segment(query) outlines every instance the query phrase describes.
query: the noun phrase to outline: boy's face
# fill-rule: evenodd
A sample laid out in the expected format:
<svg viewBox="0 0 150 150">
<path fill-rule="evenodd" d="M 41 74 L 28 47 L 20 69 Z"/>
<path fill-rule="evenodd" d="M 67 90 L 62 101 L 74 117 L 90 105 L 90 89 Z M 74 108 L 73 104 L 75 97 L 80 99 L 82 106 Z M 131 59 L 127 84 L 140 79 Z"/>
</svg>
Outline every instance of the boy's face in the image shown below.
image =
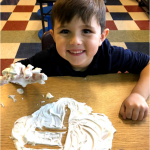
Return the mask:
<svg viewBox="0 0 150 150">
<path fill-rule="evenodd" d="M 56 44 L 56 48 L 59 55 L 69 62 L 72 66 L 74 70 L 78 70 L 82 71 L 86 69 L 93 59 L 94 56 L 97 52 L 99 47 L 105 39 L 107 35 L 109 30 L 107 29 L 106 28 L 102 35 L 101 34 L 101 28 L 94 16 L 91 20 L 91 24 L 90 25 L 86 25 L 82 20 L 82 19 L 75 16 L 71 21 L 70 23 L 66 23 L 63 25 L 62 25 L 57 21 L 59 20 L 55 20 L 54 33 L 53 30 L 50 30 L 50 31 Z"/>
</svg>

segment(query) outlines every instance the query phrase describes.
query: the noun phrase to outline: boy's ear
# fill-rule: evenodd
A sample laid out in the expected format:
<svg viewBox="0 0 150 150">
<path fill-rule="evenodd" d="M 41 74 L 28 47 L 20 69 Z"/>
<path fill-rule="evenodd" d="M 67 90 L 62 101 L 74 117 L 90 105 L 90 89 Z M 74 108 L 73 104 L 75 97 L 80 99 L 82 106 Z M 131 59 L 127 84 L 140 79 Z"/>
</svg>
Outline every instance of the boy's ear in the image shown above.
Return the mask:
<svg viewBox="0 0 150 150">
<path fill-rule="evenodd" d="M 101 46 L 102 43 L 106 38 L 109 33 L 109 29 L 107 28 L 105 29 L 104 29 L 103 33 L 101 34 L 100 41 L 99 45 L 100 44 L 99 46 Z"/>
<path fill-rule="evenodd" d="M 50 28 L 50 33 L 54 40 L 55 42 L 53 30 L 51 29 Z"/>
</svg>

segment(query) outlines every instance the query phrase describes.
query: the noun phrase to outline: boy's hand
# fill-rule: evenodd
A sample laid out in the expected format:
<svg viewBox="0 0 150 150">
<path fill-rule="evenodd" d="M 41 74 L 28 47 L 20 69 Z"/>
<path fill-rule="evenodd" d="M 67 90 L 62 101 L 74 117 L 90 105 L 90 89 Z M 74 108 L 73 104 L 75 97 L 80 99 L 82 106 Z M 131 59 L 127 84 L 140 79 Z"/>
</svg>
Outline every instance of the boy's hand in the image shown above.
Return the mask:
<svg viewBox="0 0 150 150">
<path fill-rule="evenodd" d="M 127 119 L 138 120 L 142 120 L 147 117 L 149 108 L 144 98 L 144 97 L 137 93 L 131 93 L 123 102 L 120 109 L 120 113 L 119 111 L 120 115 L 124 118 L 123 119 L 129 118 Z"/>
<path fill-rule="evenodd" d="M 17 64 L 14 63 L 10 65 L 10 68 L 7 68 L 2 71 L 2 75 L 4 76 L 0 76 L 0 84 L 1 86 L 5 84 L 7 84 L 12 81 L 17 79 L 20 78 L 21 74 L 24 74 L 22 72 L 25 68 L 25 66 L 20 63 L 15 63 Z"/>
<path fill-rule="evenodd" d="M 16 64 L 11 64 L 10 68 L 7 68 L 2 71 L 3 76 L 0 76 L 0 84 L 1 86 L 5 84 L 6 84 L 10 83 L 8 82 L 17 83 L 23 86 L 24 87 L 28 84 L 34 83 L 39 82 L 37 83 L 43 84 L 45 83 L 44 80 L 47 80 L 47 76 L 43 73 L 39 73 L 41 72 L 41 69 L 40 68 L 36 68 L 33 70 L 31 69 L 35 68 L 31 65 L 29 65 L 26 67 L 20 63 L 14 63 Z"/>
</svg>

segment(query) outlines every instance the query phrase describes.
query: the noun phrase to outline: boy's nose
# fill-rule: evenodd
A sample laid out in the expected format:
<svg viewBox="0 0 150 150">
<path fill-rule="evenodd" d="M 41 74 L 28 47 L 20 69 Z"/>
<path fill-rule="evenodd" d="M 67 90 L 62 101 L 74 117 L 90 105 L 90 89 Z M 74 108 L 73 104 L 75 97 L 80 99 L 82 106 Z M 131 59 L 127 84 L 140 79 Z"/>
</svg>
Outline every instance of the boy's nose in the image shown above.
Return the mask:
<svg viewBox="0 0 150 150">
<path fill-rule="evenodd" d="M 82 43 L 82 41 L 79 37 L 75 36 L 73 37 L 72 37 L 70 41 L 70 45 L 81 45 Z"/>
</svg>

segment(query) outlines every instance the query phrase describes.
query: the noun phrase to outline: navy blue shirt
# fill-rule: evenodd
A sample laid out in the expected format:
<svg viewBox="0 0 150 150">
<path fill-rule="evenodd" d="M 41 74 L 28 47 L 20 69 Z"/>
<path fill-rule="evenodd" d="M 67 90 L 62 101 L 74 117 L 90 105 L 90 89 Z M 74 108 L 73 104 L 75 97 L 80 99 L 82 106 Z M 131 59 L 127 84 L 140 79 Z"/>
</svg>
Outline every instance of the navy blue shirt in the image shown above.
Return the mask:
<svg viewBox="0 0 150 150">
<path fill-rule="evenodd" d="M 86 70 L 82 72 L 73 70 L 72 67 L 69 62 L 62 58 L 57 52 L 55 44 L 50 46 L 50 48 L 40 52 L 28 59 L 23 60 L 19 61 L 26 66 L 29 64 L 33 65 L 34 67 L 38 67 L 42 69 L 41 73 L 42 72 L 44 73 L 48 76 L 71 76 L 84 77 L 88 75 L 94 75 L 112 73 L 116 73 L 119 71 L 123 72 L 127 71 L 130 73 L 140 73 L 144 67 L 148 64 L 149 60 L 149 56 L 145 54 L 138 52 L 134 52 L 128 49 L 123 49 L 125 48 L 115 46 L 111 46 L 110 42 L 106 39 L 98 49 L 98 50 L 93 59 L 91 63 Z"/>
</svg>

